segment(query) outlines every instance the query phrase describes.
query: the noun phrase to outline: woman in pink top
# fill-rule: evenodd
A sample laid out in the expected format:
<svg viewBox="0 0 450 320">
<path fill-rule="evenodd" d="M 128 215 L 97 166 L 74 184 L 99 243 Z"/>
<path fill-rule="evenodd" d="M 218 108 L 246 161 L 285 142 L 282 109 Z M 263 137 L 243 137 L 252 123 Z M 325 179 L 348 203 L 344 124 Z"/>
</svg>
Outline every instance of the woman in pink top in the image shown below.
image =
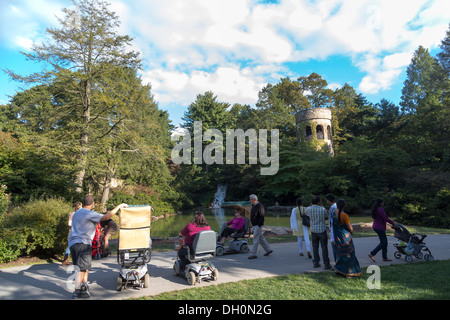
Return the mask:
<svg viewBox="0 0 450 320">
<path fill-rule="evenodd" d="M 197 210 L 194 215 L 194 222 L 187 224 L 179 234 L 180 237 L 184 237 L 184 246 L 181 247 L 178 252 L 178 255 L 181 261 L 180 270 L 184 270 L 185 265 L 188 264 L 188 260 L 186 258 L 188 251 L 188 246 L 191 254 L 194 252 L 192 247 L 195 236 L 198 232 L 205 230 L 212 230 L 208 224 L 203 212 Z"/>
<path fill-rule="evenodd" d="M 241 212 L 239 209 L 235 209 L 235 214 L 234 218 L 226 223 L 228 227 L 224 229 L 221 235 L 220 234 L 221 238 L 219 242 L 221 244 L 223 244 L 225 240 L 228 236 L 232 236 L 237 232 L 243 229 L 245 224 L 245 220 L 246 219 L 241 216 Z"/>
<path fill-rule="evenodd" d="M 383 199 L 376 199 L 376 200 L 372 208 L 372 217 L 374 220 L 372 227 L 377 234 L 380 240 L 380 242 L 377 247 L 370 252 L 369 256 L 374 263 L 375 261 L 374 257 L 381 249 L 383 261 L 393 261 L 387 258 L 387 252 L 388 242 L 386 234 L 386 222 L 395 226 L 398 224 L 397 223 L 388 218 L 383 208 L 384 204 Z"/>
</svg>

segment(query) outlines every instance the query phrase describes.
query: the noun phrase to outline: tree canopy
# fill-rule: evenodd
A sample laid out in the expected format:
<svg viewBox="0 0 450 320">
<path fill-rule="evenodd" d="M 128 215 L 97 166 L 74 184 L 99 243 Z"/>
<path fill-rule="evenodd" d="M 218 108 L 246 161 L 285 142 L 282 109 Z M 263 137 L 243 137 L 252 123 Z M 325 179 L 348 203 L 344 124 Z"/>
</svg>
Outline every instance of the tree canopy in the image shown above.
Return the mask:
<svg viewBox="0 0 450 320">
<path fill-rule="evenodd" d="M 374 104 L 347 83 L 333 91 L 320 74 L 299 75 L 295 80 L 284 76 L 276 83 L 269 83 L 261 89 L 255 107 L 222 101 L 211 91 L 200 92 L 184 113 L 183 126 L 192 133 L 195 121 L 202 121 L 202 130 L 217 129 L 225 136 L 227 129 L 280 130 L 279 169 L 275 175 L 260 175 L 261 164 L 174 164 L 170 157 L 174 145 L 171 140 L 172 126 L 167 112 L 161 110 L 153 95 L 151 86 L 142 82 L 139 73 L 141 62 L 138 54 L 130 49 L 132 37 L 117 34 L 119 19 L 106 2 L 99 0 L 73 0 L 76 10 L 64 9 L 58 27 L 47 29 L 49 39 L 41 44 L 34 44 L 32 53 L 24 53 L 28 59 L 45 65 L 40 72 L 23 76 L 6 69 L 10 77 L 29 85 L 0 108 L 0 196 L 16 205 L 40 196 L 60 196 L 70 201 L 85 193 L 93 193 L 105 207 L 124 201 L 136 204 L 150 204 L 165 212 L 208 204 L 219 183 L 228 184 L 227 200 L 242 200 L 255 192 L 267 206 L 272 204 L 293 205 L 299 195 L 308 202 L 312 194 L 323 195 L 331 192 L 347 200 L 348 213 L 366 211 L 376 197 L 384 197 L 389 208 L 404 221 L 432 225 L 449 226 L 450 180 L 450 111 L 449 30 L 442 41 L 441 50 L 434 58 L 425 47 L 418 47 L 407 69 L 399 107 L 385 98 Z M 317 148 L 314 141 L 299 142 L 295 113 L 308 108 L 329 108 L 332 113 L 332 128 L 335 153 L 333 157 Z M 245 154 L 248 158 L 251 142 L 246 140 Z M 204 147 L 213 142 L 202 141 Z"/>
</svg>

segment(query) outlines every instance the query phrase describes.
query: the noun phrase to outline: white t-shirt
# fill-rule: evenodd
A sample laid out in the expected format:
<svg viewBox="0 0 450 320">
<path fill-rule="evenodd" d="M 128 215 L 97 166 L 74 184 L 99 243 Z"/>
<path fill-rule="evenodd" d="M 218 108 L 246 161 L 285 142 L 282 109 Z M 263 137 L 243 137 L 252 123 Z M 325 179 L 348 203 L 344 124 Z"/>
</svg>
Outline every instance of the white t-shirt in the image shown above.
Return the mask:
<svg viewBox="0 0 450 320">
<path fill-rule="evenodd" d="M 96 226 L 102 217 L 102 215 L 94 211 L 85 208 L 81 208 L 75 212 L 72 219 L 72 223 L 69 240 L 69 247 L 77 243 L 83 243 L 91 246 L 95 233 Z"/>
<path fill-rule="evenodd" d="M 331 218 L 332 213 L 337 209 L 337 205 L 338 204 L 334 203 L 330 206 L 329 211 L 328 218 L 328 222 L 330 230 L 332 229 L 333 222 Z"/>
</svg>

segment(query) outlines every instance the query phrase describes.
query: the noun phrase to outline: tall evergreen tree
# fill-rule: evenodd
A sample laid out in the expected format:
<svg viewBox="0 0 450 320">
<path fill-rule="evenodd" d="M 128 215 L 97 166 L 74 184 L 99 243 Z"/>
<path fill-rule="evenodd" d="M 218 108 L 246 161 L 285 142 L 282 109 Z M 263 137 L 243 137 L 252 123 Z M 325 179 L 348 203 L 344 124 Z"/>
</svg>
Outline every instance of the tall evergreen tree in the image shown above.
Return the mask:
<svg viewBox="0 0 450 320">
<path fill-rule="evenodd" d="M 440 48 L 442 51 L 437 55 L 438 59 L 442 66 L 448 77 L 450 77 L 450 25 L 449 23 L 449 28 L 446 32 L 446 36 L 445 37 L 441 42 Z"/>
<path fill-rule="evenodd" d="M 53 87 L 55 97 L 63 96 L 68 99 L 59 101 L 66 110 L 66 114 L 70 113 L 80 132 L 79 141 L 78 170 L 74 180 L 77 187 L 77 191 L 81 191 L 86 170 L 90 139 L 93 128 L 102 119 L 101 115 L 111 106 L 102 104 L 102 79 L 111 77 L 117 67 L 128 67 L 136 70 L 140 65 L 140 61 L 136 52 L 127 49 L 131 41 L 131 37 L 116 34 L 116 30 L 120 23 L 117 15 L 109 10 L 107 2 L 100 0 L 72 0 L 76 9 L 63 9 L 64 18 L 59 19 L 60 28 L 48 28 L 47 32 L 50 38 L 45 44 L 33 44 L 32 53 L 23 53 L 27 58 L 32 61 L 45 63 L 49 68 L 28 76 L 21 76 L 10 70 L 6 71 L 15 79 L 29 84 L 40 83 L 48 84 Z"/>
</svg>

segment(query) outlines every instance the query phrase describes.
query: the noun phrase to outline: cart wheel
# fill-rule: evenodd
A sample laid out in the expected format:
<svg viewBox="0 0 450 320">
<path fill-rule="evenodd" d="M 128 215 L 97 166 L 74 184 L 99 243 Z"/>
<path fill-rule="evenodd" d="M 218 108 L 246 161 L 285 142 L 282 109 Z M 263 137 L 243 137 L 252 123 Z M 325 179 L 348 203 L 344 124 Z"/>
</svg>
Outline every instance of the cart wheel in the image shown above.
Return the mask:
<svg viewBox="0 0 450 320">
<path fill-rule="evenodd" d="M 421 259 L 423 258 L 423 254 L 424 253 L 420 252 L 416 255 L 416 258 Z"/>
<path fill-rule="evenodd" d="M 194 285 L 196 281 L 196 276 L 194 272 L 192 271 L 190 271 L 187 276 L 187 281 L 189 285 Z"/>
<path fill-rule="evenodd" d="M 401 253 L 398 251 L 397 250 L 394 254 L 394 257 L 398 259 L 402 258 L 401 257 Z"/>
<path fill-rule="evenodd" d="M 243 253 L 247 253 L 249 252 L 249 248 L 247 244 L 242 244 L 240 248 L 240 252 Z"/>
<path fill-rule="evenodd" d="M 434 261 L 434 257 L 430 254 L 426 254 L 424 257 L 425 260 L 428 261 Z"/>
<path fill-rule="evenodd" d="M 216 255 L 218 256 L 222 256 L 224 253 L 224 247 L 222 246 L 217 246 L 216 249 Z"/>
<path fill-rule="evenodd" d="M 219 272 L 218 269 L 214 269 L 214 271 L 212 273 L 213 278 L 216 282 L 217 281 L 219 276 Z"/>
<path fill-rule="evenodd" d="M 413 260 L 412 256 L 408 255 L 406 255 L 405 258 L 406 262 L 411 263 Z"/>
<path fill-rule="evenodd" d="M 149 287 L 150 279 L 149 275 L 147 272 L 144 276 L 144 288 L 148 288 Z"/>
<path fill-rule="evenodd" d="M 175 261 L 175 262 L 173 266 L 173 272 L 175 276 L 178 276 L 179 274 L 179 266 L 178 261 Z"/>
<path fill-rule="evenodd" d="M 123 287 L 123 283 L 122 278 L 120 275 L 117 279 L 116 285 L 116 289 L 117 291 L 121 291 Z"/>
</svg>

